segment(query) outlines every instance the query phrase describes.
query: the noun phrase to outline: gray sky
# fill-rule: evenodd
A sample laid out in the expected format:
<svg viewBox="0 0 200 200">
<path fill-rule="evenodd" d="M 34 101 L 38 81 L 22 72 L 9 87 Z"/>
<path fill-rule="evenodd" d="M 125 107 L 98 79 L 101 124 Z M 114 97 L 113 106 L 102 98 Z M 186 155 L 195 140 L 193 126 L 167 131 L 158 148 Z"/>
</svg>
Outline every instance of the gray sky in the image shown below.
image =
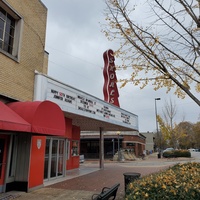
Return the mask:
<svg viewBox="0 0 200 200">
<path fill-rule="evenodd" d="M 103 94 L 103 86 L 104 82 L 103 75 L 103 68 L 104 64 L 103 59 L 103 53 L 108 49 L 116 50 L 119 44 L 115 43 L 109 42 L 101 32 L 101 28 L 100 24 L 104 24 L 104 13 L 105 5 L 103 0 L 93 1 L 95 0 L 58 0 L 42 0 L 42 1 L 48 9 L 46 41 L 46 49 L 49 53 L 49 70 L 48 75 L 62 82 L 88 93 L 101 99 L 104 99 Z M 127 84 L 123 89 L 118 88 L 120 97 L 119 98 L 120 107 L 137 115 L 139 119 L 139 131 L 144 132 L 148 131 L 151 132 L 156 130 L 155 111 L 155 98 L 159 97 L 161 100 L 157 102 L 157 106 L 158 114 L 162 114 L 165 103 L 171 99 L 174 101 L 177 106 L 177 113 L 175 119 L 178 124 L 181 120 L 195 122 L 200 121 L 200 111 L 199 106 L 188 97 L 184 99 L 179 99 L 171 92 L 166 95 L 164 88 L 158 91 L 154 91 L 152 86 L 149 86 L 142 90 L 131 84 Z M 116 71 L 117 77 L 123 77 L 123 71 Z M 114 64 L 119 65 L 120 61 L 116 59 Z M 200 93 L 196 96 L 200 98 Z"/>
</svg>

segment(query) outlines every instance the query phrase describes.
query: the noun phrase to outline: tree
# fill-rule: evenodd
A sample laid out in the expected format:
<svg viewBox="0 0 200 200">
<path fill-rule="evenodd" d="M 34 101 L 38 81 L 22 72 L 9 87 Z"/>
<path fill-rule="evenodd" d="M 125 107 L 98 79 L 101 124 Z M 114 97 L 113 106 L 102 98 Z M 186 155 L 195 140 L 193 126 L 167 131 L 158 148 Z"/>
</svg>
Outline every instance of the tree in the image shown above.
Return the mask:
<svg viewBox="0 0 200 200">
<path fill-rule="evenodd" d="M 177 126 L 176 124 L 175 131 L 175 132 L 179 133 L 179 134 L 184 136 L 180 138 L 179 143 L 180 148 L 184 149 L 188 149 L 193 147 L 195 143 L 195 137 L 193 129 L 193 124 L 189 122 L 185 121 L 182 122 L 180 122 Z"/>
<path fill-rule="evenodd" d="M 163 119 L 162 117 L 158 115 L 157 117 L 158 123 L 159 121 L 160 130 L 163 136 L 163 137 L 167 144 L 175 148 L 179 148 L 180 142 L 180 140 L 186 136 L 186 135 L 183 131 L 179 131 L 177 128 L 177 124 L 176 124 L 174 119 L 177 111 L 175 102 L 172 102 L 171 98 L 168 103 L 166 100 L 165 105 L 163 111 Z"/>
<path fill-rule="evenodd" d="M 172 0 L 168 1 L 160 0 L 141 0 L 136 2 L 144 7 L 140 13 L 140 20 L 138 17 L 138 10 L 140 6 L 136 5 L 133 0 L 105 0 L 107 5 L 107 10 L 105 11 L 107 23 L 102 30 L 110 40 L 117 40 L 121 43 L 119 49 L 115 51 L 115 56 L 120 57 L 123 63 L 118 69 L 123 69 L 132 68 L 133 70 L 128 78 L 123 79 L 121 87 L 123 87 L 129 82 L 133 82 L 134 85 L 140 85 L 142 89 L 151 82 L 155 90 L 166 86 L 167 92 L 174 88 L 175 90 L 175 94 L 180 98 L 184 98 L 186 94 L 200 106 L 200 101 L 195 94 L 200 92 L 200 66 L 199 62 L 200 50 L 200 16 L 199 18 L 200 0 Z"/>
<path fill-rule="evenodd" d="M 193 125 L 193 129 L 195 141 L 195 148 L 199 148 L 200 150 L 200 121 L 198 122 L 197 123 Z"/>
<path fill-rule="evenodd" d="M 165 104 L 163 111 L 163 115 L 166 122 L 171 129 L 173 129 L 173 121 L 176 114 L 177 113 L 175 101 L 174 104 L 170 98 L 169 102 L 166 101 Z"/>
</svg>

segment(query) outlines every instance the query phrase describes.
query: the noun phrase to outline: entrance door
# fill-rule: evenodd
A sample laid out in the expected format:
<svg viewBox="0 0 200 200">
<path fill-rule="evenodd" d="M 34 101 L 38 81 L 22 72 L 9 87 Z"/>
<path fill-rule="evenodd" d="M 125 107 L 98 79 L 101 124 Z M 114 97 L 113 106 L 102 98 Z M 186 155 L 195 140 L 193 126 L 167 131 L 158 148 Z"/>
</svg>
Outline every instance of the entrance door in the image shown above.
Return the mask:
<svg viewBox="0 0 200 200">
<path fill-rule="evenodd" d="M 46 142 L 45 159 L 44 175 L 44 179 L 47 180 L 61 176 L 65 175 L 64 174 L 64 167 L 65 153 L 64 149 L 65 145 L 65 140 L 63 139 L 51 138 L 47 138 Z"/>
<path fill-rule="evenodd" d="M 0 185 L 3 185 L 4 184 L 5 174 L 6 168 L 6 164 L 7 148 L 7 144 L 8 136 L 6 135 L 0 135 Z"/>
</svg>

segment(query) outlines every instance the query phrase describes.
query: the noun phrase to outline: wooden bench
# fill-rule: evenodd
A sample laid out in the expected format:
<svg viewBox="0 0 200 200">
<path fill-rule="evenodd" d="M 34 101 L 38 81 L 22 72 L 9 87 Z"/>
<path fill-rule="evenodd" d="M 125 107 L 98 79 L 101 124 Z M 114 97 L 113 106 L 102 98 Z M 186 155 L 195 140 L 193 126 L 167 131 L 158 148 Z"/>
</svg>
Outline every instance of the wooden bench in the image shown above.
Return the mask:
<svg viewBox="0 0 200 200">
<path fill-rule="evenodd" d="M 107 200 L 111 198 L 109 197 L 113 197 L 112 200 L 114 200 L 116 197 L 117 191 L 120 185 L 119 183 L 117 184 L 116 184 L 110 188 L 106 187 L 103 188 L 100 194 L 95 194 L 92 196 L 92 200 Z"/>
</svg>

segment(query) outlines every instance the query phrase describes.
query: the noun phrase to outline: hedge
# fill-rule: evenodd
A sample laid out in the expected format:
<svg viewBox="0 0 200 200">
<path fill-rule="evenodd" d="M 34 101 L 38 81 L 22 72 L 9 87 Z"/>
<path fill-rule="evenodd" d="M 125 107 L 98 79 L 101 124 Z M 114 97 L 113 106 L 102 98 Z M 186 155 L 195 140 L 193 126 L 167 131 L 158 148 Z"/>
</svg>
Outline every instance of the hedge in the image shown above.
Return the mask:
<svg viewBox="0 0 200 200">
<path fill-rule="evenodd" d="M 167 151 L 163 153 L 163 157 L 167 158 L 176 157 L 191 157 L 191 152 L 187 150 L 175 150 L 173 151 Z"/>
</svg>

